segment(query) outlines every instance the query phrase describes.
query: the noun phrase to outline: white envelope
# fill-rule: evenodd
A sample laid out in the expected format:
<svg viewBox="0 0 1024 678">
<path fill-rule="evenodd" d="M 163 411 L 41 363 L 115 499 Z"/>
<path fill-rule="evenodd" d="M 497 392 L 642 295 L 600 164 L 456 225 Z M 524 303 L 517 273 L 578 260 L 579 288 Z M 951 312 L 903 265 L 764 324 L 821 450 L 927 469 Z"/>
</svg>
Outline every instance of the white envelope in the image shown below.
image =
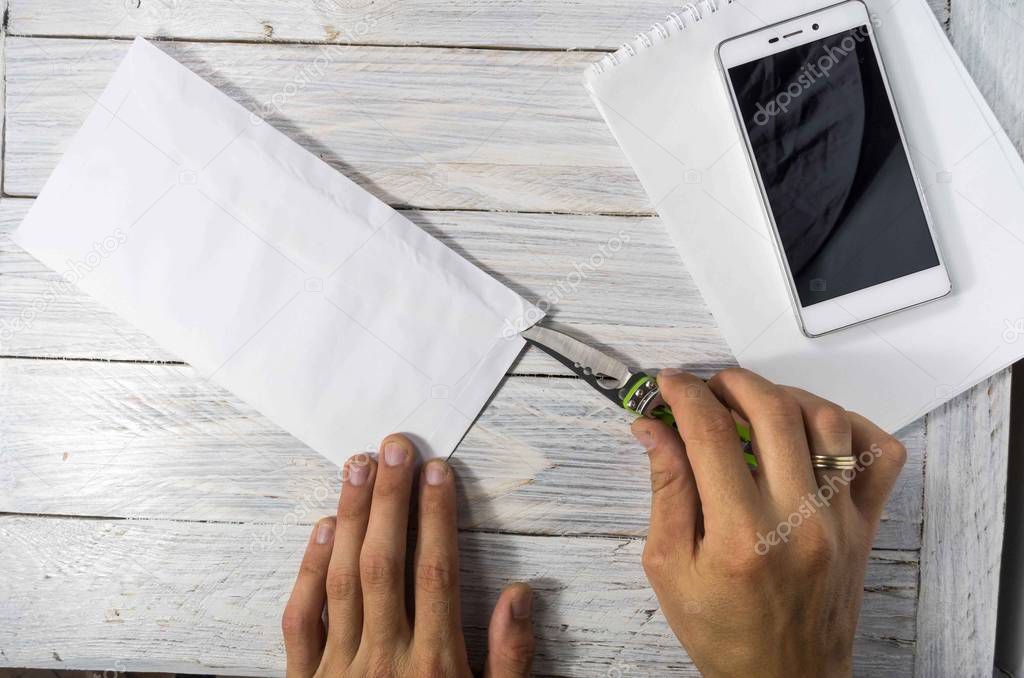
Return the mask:
<svg viewBox="0 0 1024 678">
<path fill-rule="evenodd" d="M 14 237 L 17 243 L 191 364 L 205 378 L 229 390 L 335 463 L 376 446 L 382 437 L 397 430 L 413 436 L 426 458 L 451 453 L 524 345 L 517 333 L 542 313 L 390 208 L 143 39 L 136 40 Z"/>
</svg>

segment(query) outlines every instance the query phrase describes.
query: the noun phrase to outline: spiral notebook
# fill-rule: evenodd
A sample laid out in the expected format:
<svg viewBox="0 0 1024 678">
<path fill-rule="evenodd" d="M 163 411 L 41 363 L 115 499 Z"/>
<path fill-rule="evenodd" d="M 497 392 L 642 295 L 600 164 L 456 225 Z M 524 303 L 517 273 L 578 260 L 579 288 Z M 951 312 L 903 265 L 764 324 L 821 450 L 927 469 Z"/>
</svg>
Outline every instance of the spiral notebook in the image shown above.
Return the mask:
<svg viewBox="0 0 1024 678">
<path fill-rule="evenodd" d="M 1024 164 L 960 61 L 925 0 L 867 0 L 879 44 L 951 276 L 955 292 L 947 298 L 821 338 L 808 339 L 801 333 L 775 253 L 767 222 L 715 58 L 716 48 L 723 40 L 833 4 L 810 0 L 701 1 L 673 14 L 588 68 L 584 84 L 635 170 L 707 302 L 739 363 L 773 380 L 806 388 L 859 412 L 893 432 L 1024 356 Z"/>
</svg>

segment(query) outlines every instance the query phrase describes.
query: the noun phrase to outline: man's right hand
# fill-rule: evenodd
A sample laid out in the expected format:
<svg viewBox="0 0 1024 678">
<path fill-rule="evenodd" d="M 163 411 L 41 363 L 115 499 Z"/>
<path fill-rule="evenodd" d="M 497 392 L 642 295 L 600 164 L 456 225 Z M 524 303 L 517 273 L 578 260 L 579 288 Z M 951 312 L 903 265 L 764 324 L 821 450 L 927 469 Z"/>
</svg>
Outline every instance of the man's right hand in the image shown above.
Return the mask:
<svg viewBox="0 0 1024 678">
<path fill-rule="evenodd" d="M 851 676 L 852 650 L 862 596 L 866 563 L 887 498 L 906 459 L 906 451 L 898 441 L 862 417 L 804 391 L 776 385 L 746 370 L 730 369 L 705 382 L 676 370 L 659 374 L 660 388 L 676 419 L 678 431 L 656 420 L 639 419 L 632 431 L 649 452 L 652 493 L 650 530 L 643 556 L 644 568 L 670 625 L 699 669 L 707 676 Z M 810 454 L 859 456 L 857 472 L 813 469 Z M 737 417 L 750 424 L 758 467 L 753 474 L 747 465 L 735 426 Z"/>
</svg>

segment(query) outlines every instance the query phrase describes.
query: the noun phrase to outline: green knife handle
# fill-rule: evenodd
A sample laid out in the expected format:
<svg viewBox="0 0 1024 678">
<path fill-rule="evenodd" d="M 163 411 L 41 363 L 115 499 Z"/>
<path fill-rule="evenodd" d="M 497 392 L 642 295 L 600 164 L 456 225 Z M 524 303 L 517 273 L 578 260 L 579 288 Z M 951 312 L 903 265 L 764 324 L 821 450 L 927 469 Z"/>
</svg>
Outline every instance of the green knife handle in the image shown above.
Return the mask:
<svg viewBox="0 0 1024 678">
<path fill-rule="evenodd" d="M 743 445 L 744 454 L 747 464 L 752 468 L 757 468 L 757 461 L 752 451 L 751 437 L 749 428 L 737 422 L 736 427 L 738 435 Z M 678 425 L 672 412 L 668 406 L 660 406 L 651 411 L 650 417 L 660 420 L 678 430 Z"/>
<path fill-rule="evenodd" d="M 643 407 L 635 407 L 639 404 L 636 398 L 637 394 L 643 394 L 642 403 L 648 403 L 661 399 L 657 397 L 660 393 L 655 378 L 648 375 L 643 375 L 638 379 L 634 380 L 625 390 L 622 406 L 629 411 L 639 415 L 659 420 L 678 430 L 678 424 L 670 408 L 666 405 L 659 405 L 653 408 Z M 743 445 L 744 454 L 747 464 L 755 470 L 758 466 L 757 461 L 752 449 L 752 437 L 749 427 L 737 422 L 736 427 L 738 436 Z"/>
</svg>

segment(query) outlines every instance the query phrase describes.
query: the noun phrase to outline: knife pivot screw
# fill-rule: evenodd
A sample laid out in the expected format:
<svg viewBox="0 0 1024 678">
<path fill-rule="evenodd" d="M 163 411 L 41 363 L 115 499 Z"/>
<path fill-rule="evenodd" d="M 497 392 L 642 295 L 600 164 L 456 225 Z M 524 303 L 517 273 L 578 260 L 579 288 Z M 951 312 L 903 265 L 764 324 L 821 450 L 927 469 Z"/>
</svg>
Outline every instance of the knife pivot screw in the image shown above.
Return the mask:
<svg viewBox="0 0 1024 678">
<path fill-rule="evenodd" d="M 630 398 L 627 403 L 627 408 L 632 411 L 643 416 L 648 416 L 649 412 L 657 402 L 660 396 L 660 390 L 656 381 L 652 378 L 638 388 Z"/>
</svg>

